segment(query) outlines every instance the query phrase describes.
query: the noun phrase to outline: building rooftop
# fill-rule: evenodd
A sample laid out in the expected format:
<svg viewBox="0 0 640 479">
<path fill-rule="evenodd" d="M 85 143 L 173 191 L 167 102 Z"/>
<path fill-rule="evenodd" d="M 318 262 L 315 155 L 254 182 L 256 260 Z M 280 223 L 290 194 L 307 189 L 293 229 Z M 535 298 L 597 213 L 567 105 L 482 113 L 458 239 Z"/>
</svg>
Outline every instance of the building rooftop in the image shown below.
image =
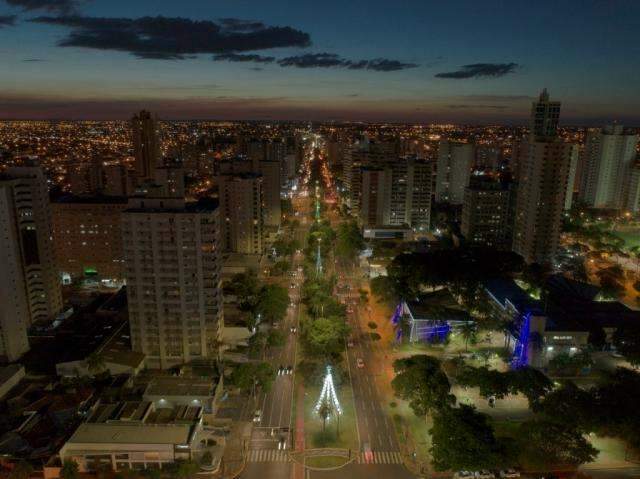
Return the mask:
<svg viewBox="0 0 640 479">
<path fill-rule="evenodd" d="M 117 196 L 98 195 L 92 196 L 81 196 L 69 194 L 64 194 L 64 195 L 52 198 L 52 203 L 69 204 L 113 204 L 126 205 L 128 200 L 127 197 Z"/>
<path fill-rule="evenodd" d="M 188 444 L 191 432 L 192 426 L 184 424 L 169 425 L 165 424 L 125 424 L 103 423 L 82 423 L 66 444 L 100 444 L 104 443 L 127 444 Z"/>
<path fill-rule="evenodd" d="M 507 300 L 517 308 L 521 312 L 527 311 L 534 312 L 539 312 L 543 309 L 540 301 L 533 298 L 528 294 L 512 279 L 507 279 L 499 278 L 486 281 L 483 283 L 486 291 L 501 305 L 504 307 Z"/>
<path fill-rule="evenodd" d="M 198 377 L 184 377 L 168 376 L 155 378 L 150 382 L 144 394 L 146 397 L 151 396 L 183 396 L 214 397 L 215 391 L 216 379 L 205 379 Z"/>
</svg>

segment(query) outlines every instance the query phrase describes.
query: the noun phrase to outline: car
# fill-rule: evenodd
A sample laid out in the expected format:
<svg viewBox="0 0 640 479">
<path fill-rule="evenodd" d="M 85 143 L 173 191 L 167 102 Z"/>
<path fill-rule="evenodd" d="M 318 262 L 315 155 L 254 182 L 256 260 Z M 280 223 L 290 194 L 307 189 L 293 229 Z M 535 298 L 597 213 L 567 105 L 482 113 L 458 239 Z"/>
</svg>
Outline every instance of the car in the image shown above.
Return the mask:
<svg viewBox="0 0 640 479">
<path fill-rule="evenodd" d="M 364 362 L 361 358 L 357 358 L 356 363 L 358 368 L 364 368 Z"/>
<path fill-rule="evenodd" d="M 474 478 L 477 479 L 495 479 L 495 475 L 491 472 L 487 470 L 482 470 L 480 471 L 476 471 L 474 474 Z"/>
<path fill-rule="evenodd" d="M 369 463 L 373 462 L 374 456 L 369 443 L 365 441 L 362 445 L 362 456 L 364 460 L 365 463 Z"/>
<path fill-rule="evenodd" d="M 285 438 L 281 436 L 279 439 L 278 446 L 278 450 L 285 450 L 286 448 L 286 440 Z"/>
<path fill-rule="evenodd" d="M 290 332 L 295 334 L 297 331 L 297 327 L 294 326 L 290 328 Z"/>
<path fill-rule="evenodd" d="M 280 375 L 285 374 L 285 370 L 284 366 L 280 365 L 279 369 L 278 367 L 278 373 L 276 374 Z"/>
<path fill-rule="evenodd" d="M 293 370 L 292 366 L 288 366 L 286 369 L 286 374 L 292 374 Z"/>
<path fill-rule="evenodd" d="M 501 470 L 499 473 L 499 477 L 502 478 L 508 479 L 515 478 L 520 478 L 520 473 L 517 471 L 513 469 L 508 469 L 506 470 Z"/>
<path fill-rule="evenodd" d="M 295 283 L 291 283 L 290 286 L 290 288 L 293 288 L 291 289 L 295 288 Z"/>
<path fill-rule="evenodd" d="M 262 418 L 262 411 L 259 409 L 254 412 L 253 421 L 254 423 L 258 423 L 261 422 Z"/>
<path fill-rule="evenodd" d="M 453 479 L 470 479 L 474 478 L 474 473 L 470 471 L 467 471 L 464 470 L 456 472 L 453 476 Z"/>
<path fill-rule="evenodd" d="M 354 343 L 352 339 L 349 339 L 347 345 L 349 347 L 354 347 Z"/>
</svg>

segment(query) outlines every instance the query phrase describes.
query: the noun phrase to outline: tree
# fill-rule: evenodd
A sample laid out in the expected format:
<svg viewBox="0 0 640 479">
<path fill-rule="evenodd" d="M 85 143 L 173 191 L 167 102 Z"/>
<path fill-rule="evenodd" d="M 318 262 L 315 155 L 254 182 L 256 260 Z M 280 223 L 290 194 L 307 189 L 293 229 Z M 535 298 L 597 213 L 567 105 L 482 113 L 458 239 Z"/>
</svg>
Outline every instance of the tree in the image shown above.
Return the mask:
<svg viewBox="0 0 640 479">
<path fill-rule="evenodd" d="M 8 476 L 8 479 L 28 479 L 33 471 L 33 467 L 26 461 L 22 460 L 15 465 Z"/>
<path fill-rule="evenodd" d="M 103 371 L 106 367 L 105 361 L 103 356 L 98 352 L 94 351 L 85 358 L 85 366 L 89 372 L 95 374 Z"/>
<path fill-rule="evenodd" d="M 335 250 L 336 256 L 348 262 L 353 262 L 359 253 L 364 247 L 364 242 L 358 226 L 354 220 L 349 222 L 341 223 L 338 228 L 336 245 Z"/>
<path fill-rule="evenodd" d="M 79 466 L 75 461 L 70 459 L 66 459 L 63 463 L 60 474 L 62 479 L 77 479 L 79 476 Z"/>
<path fill-rule="evenodd" d="M 623 321 L 613 335 L 613 343 L 617 350 L 636 368 L 640 366 L 640 321 L 632 321 Z"/>
<path fill-rule="evenodd" d="M 229 282 L 225 284 L 224 290 L 226 294 L 232 294 L 236 296 L 241 310 L 246 311 L 253 311 L 257 303 L 258 298 L 257 297 L 260 290 L 257 275 L 254 271 L 250 271 L 243 273 L 239 273 L 233 276 Z"/>
<path fill-rule="evenodd" d="M 491 370 L 486 367 L 477 368 L 466 366 L 457 374 L 456 379 L 460 385 L 471 387 L 478 387 L 481 397 L 488 398 L 492 396 L 500 399 L 504 398 L 511 393 L 511 387 L 508 374 L 495 370 Z"/>
<path fill-rule="evenodd" d="M 330 415 L 332 411 L 331 405 L 330 404 L 327 400 L 323 400 L 318 410 L 318 413 L 322 420 L 323 421 L 322 430 L 323 434 L 325 432 L 326 424 L 326 422 Z"/>
<path fill-rule="evenodd" d="M 470 469 L 472 470 L 491 469 L 503 466 L 507 460 L 504 447 L 496 438 L 487 415 L 479 413 L 472 407 L 467 405 L 462 405 L 458 408 L 443 408 L 434 417 L 433 426 L 430 432 L 432 436 L 432 463 L 438 471 Z"/>
<path fill-rule="evenodd" d="M 526 396 L 531 406 L 539 401 L 553 390 L 553 383 L 545 374 L 535 368 L 527 367 L 522 367 L 507 373 L 510 378 L 510 385 L 512 393 L 519 392 Z"/>
<path fill-rule="evenodd" d="M 396 360 L 393 365 L 396 375 L 391 384 L 396 395 L 402 399 L 408 401 L 411 408 L 417 416 L 423 416 L 448 406 L 455 402 L 455 397 L 450 394 L 450 382 L 441 367 L 441 362 L 435 357 L 424 355 L 415 355 L 410 357 Z"/>
<path fill-rule="evenodd" d="M 339 355 L 344 349 L 344 343 L 351 329 L 345 323 L 343 319 L 335 317 L 328 317 L 316 319 L 306 323 L 303 332 L 302 337 L 305 347 L 309 354 L 316 357 L 334 357 Z"/>
<path fill-rule="evenodd" d="M 272 324 L 283 319 L 286 314 L 289 303 L 289 297 L 287 288 L 274 284 L 268 284 L 261 288 L 258 294 L 256 307 L 255 309 L 256 313 L 261 315 L 264 320 Z"/>
<path fill-rule="evenodd" d="M 264 363 L 244 363 L 235 368 L 231 375 L 230 380 L 234 385 L 247 393 L 251 394 L 255 397 L 258 388 L 268 392 L 275 376 L 275 372 L 272 365 Z"/>
<path fill-rule="evenodd" d="M 465 342 L 465 351 L 468 351 L 468 346 L 469 342 L 475 342 L 477 328 L 475 323 L 467 322 L 460 327 L 460 332 Z"/>
<path fill-rule="evenodd" d="M 266 342 L 269 347 L 281 347 L 285 345 L 286 341 L 286 336 L 281 330 L 273 329 L 269 331 Z"/>
<path fill-rule="evenodd" d="M 176 475 L 179 478 L 184 479 L 188 479 L 192 478 L 199 472 L 200 468 L 198 464 L 190 460 L 180 461 L 177 468 Z"/>
<path fill-rule="evenodd" d="M 272 276 L 281 276 L 287 272 L 290 268 L 291 266 L 289 262 L 285 260 L 281 260 L 279 261 L 278 261 L 272 266 L 270 271 Z"/>
<path fill-rule="evenodd" d="M 576 428 L 568 427 L 564 424 L 542 419 L 535 419 L 522 424 L 519 435 L 523 461 L 529 465 L 548 467 L 550 466 L 569 465 L 575 466 L 593 461 L 598 452 L 584 437 L 581 431 Z"/>
<path fill-rule="evenodd" d="M 370 280 L 370 289 L 372 294 L 382 301 L 391 303 L 397 301 L 397 297 L 395 296 L 394 291 L 390 282 L 387 276 L 378 276 Z"/>
</svg>

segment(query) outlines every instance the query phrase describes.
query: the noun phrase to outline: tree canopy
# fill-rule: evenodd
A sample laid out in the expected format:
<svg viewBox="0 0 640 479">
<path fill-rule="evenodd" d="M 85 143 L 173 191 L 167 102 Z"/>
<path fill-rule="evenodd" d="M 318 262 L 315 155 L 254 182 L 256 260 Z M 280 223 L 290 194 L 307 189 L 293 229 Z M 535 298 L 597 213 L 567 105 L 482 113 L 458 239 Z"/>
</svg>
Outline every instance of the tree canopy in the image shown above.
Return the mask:
<svg viewBox="0 0 640 479">
<path fill-rule="evenodd" d="M 441 362 L 435 357 L 424 355 L 415 355 L 410 357 L 396 360 L 393 365 L 396 375 L 391 384 L 397 396 L 409 402 L 409 406 L 417 416 L 425 416 L 454 403 L 455 398 L 450 392 L 451 387 L 448 379 L 441 367 Z"/>
<path fill-rule="evenodd" d="M 307 352 L 313 356 L 320 357 L 334 357 L 339 355 L 344 349 L 345 340 L 351 330 L 342 318 L 334 317 L 324 317 L 305 322 L 302 337 L 303 343 Z"/>
<path fill-rule="evenodd" d="M 505 466 L 505 448 L 495 436 L 487 415 L 477 412 L 472 406 L 462 405 L 458 408 L 451 408 L 447 407 L 439 411 L 434 417 L 433 426 L 430 432 L 432 436 L 432 446 L 431 451 L 434 465 L 437 470 L 491 469 Z"/>
</svg>

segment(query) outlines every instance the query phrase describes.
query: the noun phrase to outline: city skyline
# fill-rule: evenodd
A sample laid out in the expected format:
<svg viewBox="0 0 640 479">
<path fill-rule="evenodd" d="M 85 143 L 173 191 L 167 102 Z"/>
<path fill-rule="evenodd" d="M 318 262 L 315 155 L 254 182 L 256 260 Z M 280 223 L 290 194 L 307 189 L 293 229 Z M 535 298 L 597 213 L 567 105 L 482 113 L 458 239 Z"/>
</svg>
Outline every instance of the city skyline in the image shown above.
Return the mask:
<svg viewBox="0 0 640 479">
<path fill-rule="evenodd" d="M 0 119 L 129 119 L 130 112 L 145 108 L 157 112 L 160 119 L 303 120 L 487 123 L 526 124 L 528 106 L 542 87 L 548 87 L 552 95 L 563 99 L 563 124 L 595 126 L 615 121 L 633 126 L 640 118 L 633 80 L 639 73 L 637 64 L 629 60 L 635 56 L 633 19 L 640 13 L 640 5 L 622 0 L 604 11 L 601 2 L 591 1 L 558 6 L 550 2 L 493 2 L 480 6 L 466 0 L 444 4 L 408 1 L 406 7 L 390 10 L 381 2 L 324 3 L 322 9 L 307 2 L 288 6 L 285 2 L 222 2 L 211 10 L 203 1 L 191 0 L 178 6 L 167 2 L 77 2 L 73 0 L 3 0 L 0 4 L 0 58 L 7 67 L 0 81 Z"/>
</svg>

